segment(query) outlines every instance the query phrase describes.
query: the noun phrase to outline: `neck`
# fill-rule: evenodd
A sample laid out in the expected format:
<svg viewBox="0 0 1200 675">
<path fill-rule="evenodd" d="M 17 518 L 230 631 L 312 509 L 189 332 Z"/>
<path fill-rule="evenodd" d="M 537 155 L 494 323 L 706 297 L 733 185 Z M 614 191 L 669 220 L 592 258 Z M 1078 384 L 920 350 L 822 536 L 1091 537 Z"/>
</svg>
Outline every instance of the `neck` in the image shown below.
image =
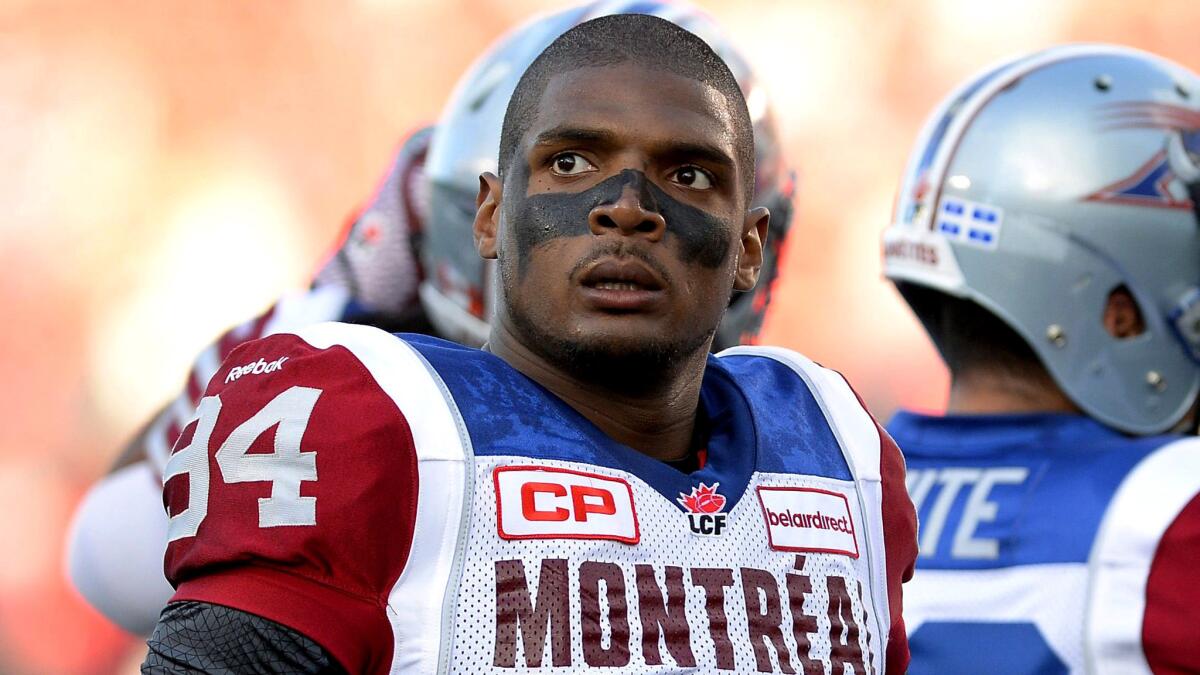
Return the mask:
<svg viewBox="0 0 1200 675">
<path fill-rule="evenodd" d="M 952 381 L 947 412 L 953 414 L 1007 414 L 1030 413 L 1080 413 L 1078 409 L 1046 373 L 1036 376 L 1030 376 L 986 370 L 975 369 L 951 375 Z"/>
<path fill-rule="evenodd" d="M 624 387 L 581 380 L 521 342 L 502 319 L 494 322 L 486 349 L 560 398 L 613 439 L 656 459 L 670 461 L 684 458 L 690 453 L 697 414 L 701 384 L 707 353 L 703 350 L 692 356 L 673 374 L 656 373 Z M 654 386 L 645 386 L 648 379 Z"/>
</svg>

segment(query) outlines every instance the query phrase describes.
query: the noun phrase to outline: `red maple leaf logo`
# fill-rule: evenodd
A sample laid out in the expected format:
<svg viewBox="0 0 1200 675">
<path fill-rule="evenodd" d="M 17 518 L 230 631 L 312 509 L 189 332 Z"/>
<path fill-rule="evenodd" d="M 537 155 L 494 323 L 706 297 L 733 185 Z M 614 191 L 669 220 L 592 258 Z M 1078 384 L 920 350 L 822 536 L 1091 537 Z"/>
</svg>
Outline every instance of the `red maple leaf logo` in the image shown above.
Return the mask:
<svg viewBox="0 0 1200 675">
<path fill-rule="evenodd" d="M 701 482 L 698 488 L 693 488 L 690 495 L 681 494 L 677 501 L 691 513 L 718 513 L 723 509 L 726 503 L 726 498 L 716 493 L 719 483 L 715 483 L 710 487 Z"/>
</svg>

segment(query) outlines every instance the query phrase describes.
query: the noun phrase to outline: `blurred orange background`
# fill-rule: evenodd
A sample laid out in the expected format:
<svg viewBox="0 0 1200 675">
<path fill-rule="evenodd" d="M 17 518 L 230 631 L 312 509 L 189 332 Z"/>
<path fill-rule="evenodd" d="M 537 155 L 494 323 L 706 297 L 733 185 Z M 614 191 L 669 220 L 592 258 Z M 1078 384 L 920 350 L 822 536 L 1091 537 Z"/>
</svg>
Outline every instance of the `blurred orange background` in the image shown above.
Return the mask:
<svg viewBox="0 0 1200 675">
<path fill-rule="evenodd" d="M 85 607 L 62 578 L 62 539 L 71 511 L 88 484 L 103 473 L 128 435 L 178 389 L 193 356 L 224 328 L 259 311 L 282 291 L 305 284 L 351 208 L 370 193 L 403 133 L 436 117 L 456 78 L 491 40 L 532 13 L 562 4 L 535 0 L 423 2 L 419 0 L 244 2 L 10 0 L 0 3 L 0 190 L 0 304 L 7 327 L 0 337 L 0 673 L 132 673 L 145 647 Z M 846 373 L 881 418 L 901 404 L 937 410 L 944 403 L 945 372 L 893 291 L 880 277 L 878 235 L 887 221 L 905 156 L 924 116 L 954 84 L 996 59 L 1066 41 L 1112 41 L 1148 49 L 1200 68 L 1200 4 L 1192 0 L 921 0 L 794 0 L 771 2 L 700 0 L 744 49 L 773 96 L 785 143 L 801 178 L 795 227 L 764 340 L 788 345 Z"/>
</svg>

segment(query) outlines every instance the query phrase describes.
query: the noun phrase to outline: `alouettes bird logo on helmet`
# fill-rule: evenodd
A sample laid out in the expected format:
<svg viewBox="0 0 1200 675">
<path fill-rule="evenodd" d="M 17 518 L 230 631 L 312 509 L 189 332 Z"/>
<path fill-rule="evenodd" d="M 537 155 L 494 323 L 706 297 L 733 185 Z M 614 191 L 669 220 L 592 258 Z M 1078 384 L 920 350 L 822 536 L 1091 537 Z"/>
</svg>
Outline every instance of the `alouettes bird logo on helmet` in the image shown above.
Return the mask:
<svg viewBox="0 0 1200 675">
<path fill-rule="evenodd" d="M 698 487 L 694 487 L 689 494 L 680 493 L 676 501 L 687 510 L 690 530 L 695 534 L 709 536 L 721 535 L 726 525 L 726 515 L 723 511 L 727 501 L 725 497 L 717 493 L 719 483 L 715 483 L 711 486 L 700 483 Z"/>
<path fill-rule="evenodd" d="M 1085 197 L 1086 201 L 1180 209 L 1196 208 L 1196 196 L 1200 191 L 1200 111 L 1176 105 L 1146 101 L 1131 101 L 1104 106 L 1100 111 L 1099 120 L 1103 130 L 1153 129 L 1164 130 L 1168 133 L 1165 147 L 1152 156 L 1129 176 L 1104 187 Z"/>
</svg>

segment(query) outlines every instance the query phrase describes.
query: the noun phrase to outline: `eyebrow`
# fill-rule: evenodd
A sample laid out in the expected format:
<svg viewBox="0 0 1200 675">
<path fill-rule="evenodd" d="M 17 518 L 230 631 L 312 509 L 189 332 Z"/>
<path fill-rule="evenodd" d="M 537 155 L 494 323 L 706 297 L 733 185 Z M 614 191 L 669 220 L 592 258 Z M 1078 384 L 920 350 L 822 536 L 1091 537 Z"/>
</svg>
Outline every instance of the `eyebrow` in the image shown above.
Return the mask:
<svg viewBox="0 0 1200 675">
<path fill-rule="evenodd" d="M 723 167 L 732 169 L 735 165 L 734 159 L 729 154 L 717 147 L 709 144 L 685 141 L 671 141 L 666 148 L 666 154 L 678 157 L 701 160 Z"/>
<path fill-rule="evenodd" d="M 568 143 L 595 143 L 615 146 L 618 142 L 617 134 L 608 130 L 566 125 L 561 125 L 539 133 L 534 140 L 534 145 L 554 145 Z M 660 153 L 671 156 L 705 161 L 718 166 L 732 169 L 735 165 L 735 161 L 728 153 L 713 145 L 689 141 L 668 141 L 660 149 Z"/>
<path fill-rule="evenodd" d="M 583 142 L 611 144 L 615 144 L 617 140 L 616 134 L 610 131 L 598 129 L 561 125 L 539 133 L 534 140 L 534 145 L 550 145 L 564 143 L 574 143 Z"/>
</svg>

